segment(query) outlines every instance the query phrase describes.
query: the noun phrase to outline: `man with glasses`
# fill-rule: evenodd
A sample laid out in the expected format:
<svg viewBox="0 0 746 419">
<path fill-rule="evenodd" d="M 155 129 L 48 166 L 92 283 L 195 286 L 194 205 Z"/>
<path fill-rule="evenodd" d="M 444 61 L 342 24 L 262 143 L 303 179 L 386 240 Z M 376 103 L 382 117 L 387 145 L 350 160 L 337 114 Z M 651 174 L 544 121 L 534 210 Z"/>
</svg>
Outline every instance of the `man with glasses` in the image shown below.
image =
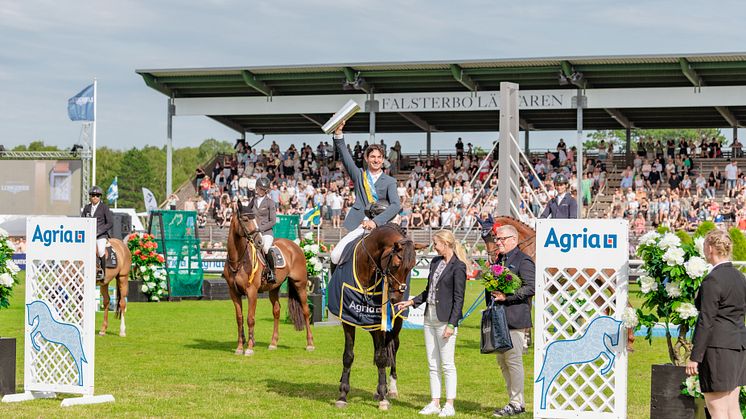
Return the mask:
<svg viewBox="0 0 746 419">
<path fill-rule="evenodd" d="M 513 347 L 511 350 L 497 354 L 497 360 L 506 383 L 509 397 L 509 401 L 507 405 L 494 411 L 492 416 L 499 417 L 507 417 L 525 413 L 523 352 L 526 329 L 530 329 L 532 325 L 531 316 L 531 300 L 535 292 L 535 265 L 532 259 L 518 248 L 518 233 L 514 226 L 508 225 L 502 225 L 495 230 L 495 240 L 498 252 L 497 262 L 519 276 L 522 282 L 521 287 L 513 294 L 505 294 L 496 290 L 486 297 L 487 303 L 491 300 L 504 306 Z"/>
<path fill-rule="evenodd" d="M 555 198 L 550 199 L 540 217 L 541 218 L 564 219 L 573 219 L 578 218 L 578 210 L 577 203 L 568 190 L 568 180 L 566 176 L 562 174 L 557 174 L 553 181 L 557 189 L 557 194 Z"/>
<path fill-rule="evenodd" d="M 113 227 L 114 216 L 112 212 L 106 204 L 100 201 L 103 193 L 101 188 L 97 186 L 93 186 L 89 191 L 89 195 L 90 203 L 85 206 L 80 216 L 85 217 L 96 218 L 97 224 L 96 234 L 97 264 L 100 266 L 96 276 L 100 279 L 105 279 L 105 253 L 107 241 L 110 236 L 110 232 Z"/>
</svg>

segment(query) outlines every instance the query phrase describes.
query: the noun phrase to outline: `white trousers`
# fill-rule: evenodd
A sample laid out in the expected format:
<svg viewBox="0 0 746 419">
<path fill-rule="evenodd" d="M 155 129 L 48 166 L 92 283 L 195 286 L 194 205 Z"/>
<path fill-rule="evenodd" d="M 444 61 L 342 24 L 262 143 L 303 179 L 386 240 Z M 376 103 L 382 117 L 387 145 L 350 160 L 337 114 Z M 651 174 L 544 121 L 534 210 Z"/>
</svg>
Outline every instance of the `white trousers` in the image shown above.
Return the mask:
<svg viewBox="0 0 746 419">
<path fill-rule="evenodd" d="M 443 339 L 443 333 L 447 326 L 447 322 L 442 322 L 438 320 L 435 306 L 428 303 L 424 319 L 424 336 L 429 368 L 430 382 L 431 398 L 436 399 L 441 399 L 441 373 L 445 377 L 446 399 L 448 400 L 456 398 L 457 388 L 457 373 L 454 358 L 455 352 L 456 336 L 456 332 L 447 339 Z"/>
<path fill-rule="evenodd" d="M 525 407 L 524 398 L 524 378 L 523 353 L 525 334 L 524 329 L 510 329 L 510 335 L 512 340 L 513 348 L 503 353 L 497 353 L 497 361 L 501 369 L 506 385 L 509 397 L 509 403 L 515 407 Z"/>
<path fill-rule="evenodd" d="M 262 235 L 262 247 L 265 254 L 267 254 L 267 253 L 271 247 L 274 239 L 272 235 Z"/>
<path fill-rule="evenodd" d="M 97 255 L 100 257 L 104 256 L 106 247 L 107 239 L 105 238 L 98 238 L 96 241 Z"/>
<path fill-rule="evenodd" d="M 345 248 L 348 244 L 364 234 L 366 231 L 361 225 L 359 227 L 351 231 L 345 235 L 331 252 L 331 260 L 335 265 L 339 263 Z"/>
</svg>

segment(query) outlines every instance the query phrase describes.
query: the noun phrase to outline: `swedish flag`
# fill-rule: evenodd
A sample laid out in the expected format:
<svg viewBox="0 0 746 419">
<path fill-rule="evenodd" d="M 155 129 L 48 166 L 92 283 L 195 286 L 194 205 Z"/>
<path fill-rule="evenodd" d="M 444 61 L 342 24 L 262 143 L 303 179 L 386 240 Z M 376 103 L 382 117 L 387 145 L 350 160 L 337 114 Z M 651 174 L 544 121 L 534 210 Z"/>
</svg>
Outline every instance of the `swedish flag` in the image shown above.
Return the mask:
<svg viewBox="0 0 746 419">
<path fill-rule="evenodd" d="M 320 206 L 316 206 L 308 210 L 302 215 L 302 222 L 304 226 L 309 226 L 310 224 L 319 225 L 321 222 L 321 215 Z"/>
</svg>

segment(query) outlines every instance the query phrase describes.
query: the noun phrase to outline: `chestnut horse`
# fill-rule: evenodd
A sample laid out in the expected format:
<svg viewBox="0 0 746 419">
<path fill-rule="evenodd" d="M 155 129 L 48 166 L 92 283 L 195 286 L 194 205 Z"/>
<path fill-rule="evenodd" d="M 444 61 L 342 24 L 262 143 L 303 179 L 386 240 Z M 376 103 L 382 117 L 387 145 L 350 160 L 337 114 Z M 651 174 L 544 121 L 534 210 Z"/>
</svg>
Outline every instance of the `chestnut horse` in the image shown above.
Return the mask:
<svg viewBox="0 0 746 419">
<path fill-rule="evenodd" d="M 536 234 L 533 228 L 519 220 L 509 216 L 500 216 L 493 219 L 490 224 L 490 220 L 479 220 L 482 230 L 482 237 L 485 242 L 489 262 L 493 263 L 497 260 L 498 254 L 497 245 L 495 241 L 495 228 L 504 225 L 510 225 L 516 228 L 518 232 L 518 248 L 533 259 L 535 259 L 536 249 Z M 628 351 L 633 351 L 632 345 L 635 339 L 633 330 L 628 328 L 627 345 Z M 583 286 L 586 282 L 585 276 L 578 276 L 577 281 L 579 286 Z M 598 277 L 595 281 L 597 285 L 602 286 L 604 280 Z M 602 304 L 602 301 L 597 301 L 597 304 Z"/>
<path fill-rule="evenodd" d="M 355 248 L 354 260 L 355 264 L 354 268 L 362 289 L 369 289 L 381 279 L 387 281 L 389 292 L 388 298 L 392 304 L 401 301 L 407 288 L 407 277 L 416 264 L 416 250 L 428 246 L 416 244 L 404 235 L 400 228 L 393 224 L 385 224 L 374 229 L 362 238 L 360 245 Z M 396 317 L 390 331 L 378 330 L 370 330 L 374 346 L 374 362 L 378 369 L 378 383 L 376 395 L 381 410 L 387 410 L 390 404 L 386 398 L 387 394 L 395 398 L 398 394 L 396 384 L 396 356 L 399 346 L 399 335 L 403 322 L 402 317 Z M 345 346 L 343 354 L 343 370 L 340 380 L 339 397 L 335 404 L 340 408 L 347 406 L 347 396 L 350 390 L 349 378 L 352 364 L 354 360 L 354 350 L 356 326 L 344 323 Z M 390 367 L 391 391 L 387 392 L 386 367 Z"/>
<path fill-rule="evenodd" d="M 310 312 L 307 301 L 307 290 L 308 280 L 305 255 L 301 248 L 294 242 L 286 239 L 275 239 L 273 245 L 281 250 L 286 262 L 285 267 L 275 269 L 276 283 L 262 282 L 265 265 L 260 259 L 262 248 L 253 209 L 253 199 L 248 206 L 242 206 L 240 199 L 231 221 L 227 248 L 228 252 L 223 274 L 228 285 L 229 293 L 234 304 L 238 333 L 238 341 L 235 355 L 254 355 L 255 337 L 254 332 L 257 301 L 259 292 L 267 292 L 273 308 L 274 328 L 268 350 L 277 350 L 280 310 L 279 293 L 282 283 L 289 278 L 288 295 L 288 307 L 295 329 L 299 331 L 305 326 L 308 352 L 314 350 L 313 336 L 310 325 Z M 248 310 L 247 316 L 248 340 L 244 334 L 243 321 L 242 296 L 247 296 Z"/>
<path fill-rule="evenodd" d="M 108 309 L 110 302 L 110 298 L 108 286 L 111 281 L 116 277 L 117 289 L 117 296 L 118 302 L 116 310 L 116 316 L 120 318 L 120 329 L 119 334 L 122 338 L 126 336 L 125 314 L 126 310 L 126 300 L 128 293 L 128 279 L 132 264 L 132 255 L 126 244 L 121 239 L 110 238 L 108 241 L 111 246 L 111 250 L 115 252 L 117 259 L 117 266 L 113 268 L 105 268 L 105 278 L 96 282 L 100 287 L 101 296 L 104 309 L 102 326 L 99 335 L 105 336 L 108 326 Z"/>
</svg>

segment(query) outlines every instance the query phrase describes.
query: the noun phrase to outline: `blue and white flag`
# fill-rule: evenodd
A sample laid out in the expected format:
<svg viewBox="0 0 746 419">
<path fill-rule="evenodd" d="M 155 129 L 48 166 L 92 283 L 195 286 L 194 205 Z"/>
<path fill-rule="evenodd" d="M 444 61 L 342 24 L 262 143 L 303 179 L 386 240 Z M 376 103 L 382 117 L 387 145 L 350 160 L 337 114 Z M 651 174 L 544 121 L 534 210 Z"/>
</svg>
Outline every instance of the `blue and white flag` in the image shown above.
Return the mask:
<svg viewBox="0 0 746 419">
<path fill-rule="evenodd" d="M 110 203 L 115 201 L 118 200 L 118 177 L 115 177 L 113 181 L 109 187 L 107 191 L 107 199 Z"/>
<path fill-rule="evenodd" d="M 319 206 L 314 206 L 316 207 L 311 208 L 305 212 L 302 216 L 302 226 L 307 227 L 311 225 L 311 224 L 315 225 L 319 225 L 321 222 L 321 212 Z"/>
<path fill-rule="evenodd" d="M 69 118 L 73 121 L 94 121 L 95 117 L 94 112 L 94 86 L 92 83 L 76 95 L 72 97 L 68 100 L 68 112 Z"/>
</svg>

